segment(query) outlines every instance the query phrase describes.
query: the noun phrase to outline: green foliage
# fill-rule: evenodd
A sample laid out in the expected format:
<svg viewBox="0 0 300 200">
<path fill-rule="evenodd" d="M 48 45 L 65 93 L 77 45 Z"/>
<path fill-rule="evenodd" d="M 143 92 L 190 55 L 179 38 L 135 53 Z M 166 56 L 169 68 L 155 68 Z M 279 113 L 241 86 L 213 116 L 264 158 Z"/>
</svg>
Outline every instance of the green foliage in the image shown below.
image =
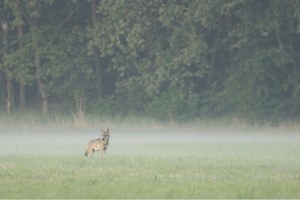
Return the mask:
<svg viewBox="0 0 300 200">
<path fill-rule="evenodd" d="M 217 0 L 201 1 L 194 0 L 184 1 L 171 0 L 163 1 L 152 0 L 146 1 L 115 1 L 107 0 L 75 1 L 71 0 L 17 1 L 1 1 L 1 20 L 9 25 L 7 34 L 1 33 L 2 41 L 0 83 L 5 86 L 8 75 L 13 79 L 15 90 L 18 83 L 25 85 L 31 104 L 36 104 L 42 94 L 42 90 L 37 90 L 39 79 L 45 84 L 43 88 L 49 98 L 50 104 L 61 104 L 64 110 L 68 110 L 81 100 L 82 108 L 87 107 L 90 113 L 119 113 L 123 116 L 132 115 L 153 117 L 163 120 L 183 120 L 198 117 L 240 117 L 246 120 L 277 123 L 286 119 L 299 119 L 300 114 L 298 69 L 300 48 L 299 16 L 299 4 L 298 0 L 284 1 L 279 0 L 253 1 L 240 0 L 224 1 Z M 41 71 L 37 72 L 34 59 L 37 51 L 40 55 Z M 8 93 L 3 86 L 0 91 L 0 95 L 5 99 Z M 33 49 L 33 38 L 39 43 L 38 49 Z M 21 27 L 24 33 L 20 35 L 17 30 Z M 100 84 L 103 91 L 98 92 Z"/>
</svg>

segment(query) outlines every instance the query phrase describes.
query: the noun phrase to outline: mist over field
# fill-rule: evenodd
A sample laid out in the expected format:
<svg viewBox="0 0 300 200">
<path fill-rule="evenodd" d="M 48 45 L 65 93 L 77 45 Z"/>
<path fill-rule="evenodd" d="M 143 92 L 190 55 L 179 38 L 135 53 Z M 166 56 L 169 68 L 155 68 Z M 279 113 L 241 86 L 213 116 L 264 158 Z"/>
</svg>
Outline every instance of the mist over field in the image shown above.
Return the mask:
<svg viewBox="0 0 300 200">
<path fill-rule="evenodd" d="M 220 129 L 206 130 L 189 126 L 157 127 L 156 128 L 138 125 L 116 126 L 110 124 L 110 127 L 92 127 L 84 129 L 69 129 L 47 126 L 43 127 L 7 128 L 1 127 L 0 136 L 0 198 L 299 198 L 300 174 L 300 135 L 298 131 L 286 131 L 275 129 L 238 130 Z M 89 140 L 101 137 L 100 129 L 110 128 L 110 141 L 107 155 L 102 157 L 98 151 L 91 157 L 84 157 L 84 151 Z"/>
<path fill-rule="evenodd" d="M 269 130 L 254 130 L 250 131 L 240 130 L 241 131 L 233 130 L 234 131 L 226 130 L 194 130 L 190 127 L 184 128 L 164 128 L 156 129 L 150 128 L 145 127 L 133 128 L 128 127 L 122 128 L 118 127 L 110 129 L 111 137 L 110 141 L 109 154 L 117 154 L 122 153 L 114 150 L 114 146 L 124 145 L 163 144 L 195 144 L 199 145 L 204 144 L 234 144 L 238 143 L 245 144 L 245 143 L 252 144 L 258 143 L 275 144 L 279 144 L 300 143 L 300 135 L 298 131 L 285 131 L 273 129 Z M 42 128 L 25 130 L 12 129 L 0 131 L 0 137 L 1 153 L 20 154 L 68 154 L 81 155 L 90 139 L 100 138 L 101 136 L 100 130 L 102 127 L 97 128 L 91 128 L 87 130 L 58 130 L 47 128 L 43 130 Z M 37 150 L 33 148 L 37 146 Z"/>
</svg>

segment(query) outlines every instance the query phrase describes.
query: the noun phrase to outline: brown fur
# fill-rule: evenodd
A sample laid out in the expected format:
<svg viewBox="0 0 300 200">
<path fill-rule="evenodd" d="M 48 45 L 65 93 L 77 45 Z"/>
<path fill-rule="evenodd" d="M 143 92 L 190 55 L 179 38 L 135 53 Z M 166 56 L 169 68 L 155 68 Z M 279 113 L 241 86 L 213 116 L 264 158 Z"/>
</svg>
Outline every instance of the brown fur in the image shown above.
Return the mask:
<svg viewBox="0 0 300 200">
<path fill-rule="evenodd" d="M 110 135 L 109 133 L 109 129 L 105 130 L 101 129 L 102 135 L 102 137 L 100 138 L 90 140 L 90 141 L 87 146 L 85 152 L 85 156 L 89 156 L 90 154 L 94 154 L 96 150 L 97 151 L 100 151 L 100 153 L 102 156 L 107 154 L 107 150 L 109 143 L 109 139 Z"/>
</svg>

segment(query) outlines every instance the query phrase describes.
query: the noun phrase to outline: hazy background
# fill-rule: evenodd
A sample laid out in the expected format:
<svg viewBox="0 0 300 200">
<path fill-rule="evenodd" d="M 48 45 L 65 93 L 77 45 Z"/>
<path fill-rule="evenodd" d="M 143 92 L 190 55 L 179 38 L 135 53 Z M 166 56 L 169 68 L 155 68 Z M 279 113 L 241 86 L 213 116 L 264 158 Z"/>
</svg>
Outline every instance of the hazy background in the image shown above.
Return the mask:
<svg viewBox="0 0 300 200">
<path fill-rule="evenodd" d="M 268 145 L 277 144 L 286 144 L 286 145 L 298 143 L 300 142 L 300 136 L 299 132 L 284 132 L 276 130 L 260 131 L 203 131 L 199 130 L 189 131 L 181 129 L 178 130 L 174 129 L 153 130 L 141 129 L 131 129 L 114 128 L 110 130 L 111 135 L 110 139 L 109 154 L 113 154 L 132 153 L 137 154 L 142 153 L 150 153 L 155 150 L 156 144 L 163 145 L 170 145 L 168 144 L 178 145 L 179 150 L 181 145 L 185 145 L 189 144 L 193 145 L 222 144 L 254 144 L 264 144 Z M 101 137 L 100 131 L 96 130 L 76 130 L 71 131 L 43 130 L 38 130 L 24 131 L 20 130 L 0 131 L 0 154 L 32 154 L 79 155 L 83 155 L 86 145 L 90 139 Z M 132 146 L 140 147 L 134 152 L 127 152 L 126 147 Z"/>
</svg>

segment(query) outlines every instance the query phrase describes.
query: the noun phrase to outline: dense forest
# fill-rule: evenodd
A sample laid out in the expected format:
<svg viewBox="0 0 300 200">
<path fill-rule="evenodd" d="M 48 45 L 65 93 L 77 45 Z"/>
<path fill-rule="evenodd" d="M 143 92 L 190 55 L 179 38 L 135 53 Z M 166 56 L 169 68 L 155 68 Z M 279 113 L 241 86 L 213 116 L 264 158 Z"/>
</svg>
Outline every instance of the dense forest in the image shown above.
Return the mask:
<svg viewBox="0 0 300 200">
<path fill-rule="evenodd" d="M 47 115 L 53 112 L 61 112 L 83 116 L 87 114 L 96 115 L 150 117 L 154 119 L 169 121 L 182 121 L 194 119 L 236 118 L 252 121 L 277 123 L 286 120 L 300 120 L 300 0 L 294 0 L 0 0 L 1 43 L 0 48 L 0 109 L 2 114 L 10 115 L 14 113 L 35 110 Z"/>
</svg>

